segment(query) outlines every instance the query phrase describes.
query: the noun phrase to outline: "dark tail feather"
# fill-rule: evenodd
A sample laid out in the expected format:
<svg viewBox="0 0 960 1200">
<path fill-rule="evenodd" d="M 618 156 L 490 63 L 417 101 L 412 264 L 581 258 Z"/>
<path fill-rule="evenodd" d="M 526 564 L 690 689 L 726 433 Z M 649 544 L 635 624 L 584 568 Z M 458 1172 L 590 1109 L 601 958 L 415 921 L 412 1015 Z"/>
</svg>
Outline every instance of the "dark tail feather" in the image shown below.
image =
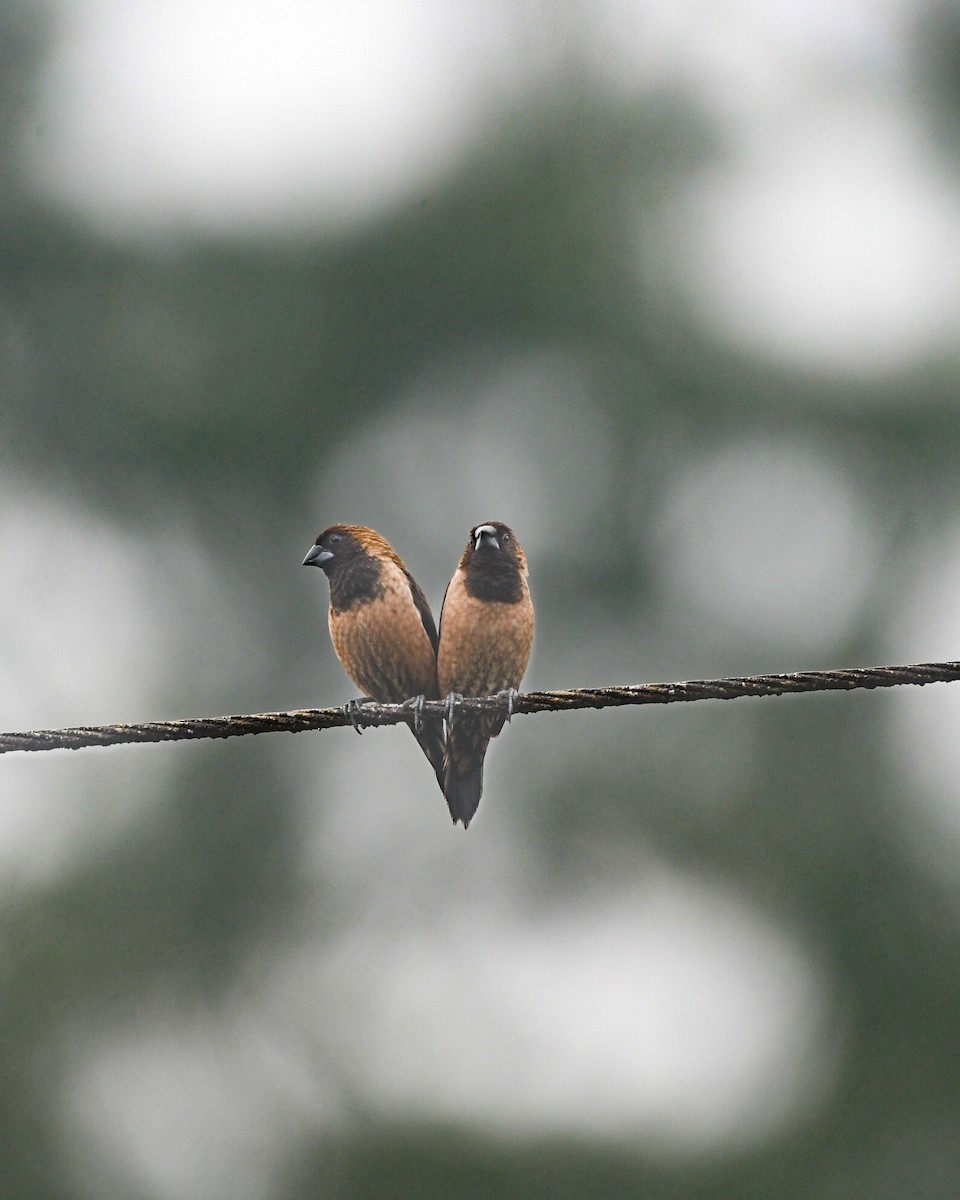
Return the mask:
<svg viewBox="0 0 960 1200">
<path fill-rule="evenodd" d="M 443 730 L 442 717 L 435 722 L 431 720 L 424 719 L 419 732 L 413 730 L 416 739 L 434 771 L 441 790 L 445 790 L 445 745 Z"/>
<path fill-rule="evenodd" d="M 454 823 L 460 820 L 466 830 L 478 807 L 482 793 L 483 775 L 483 754 L 465 762 L 454 763 L 448 757 L 444 790 L 445 797 Z"/>
</svg>

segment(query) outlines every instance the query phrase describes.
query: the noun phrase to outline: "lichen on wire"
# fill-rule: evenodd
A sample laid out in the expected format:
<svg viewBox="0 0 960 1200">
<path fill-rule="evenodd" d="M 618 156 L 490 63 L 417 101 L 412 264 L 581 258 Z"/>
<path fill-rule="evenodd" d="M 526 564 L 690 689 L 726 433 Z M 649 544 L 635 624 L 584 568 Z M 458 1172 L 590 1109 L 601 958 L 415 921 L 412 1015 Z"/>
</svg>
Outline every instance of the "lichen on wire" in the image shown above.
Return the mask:
<svg viewBox="0 0 960 1200">
<path fill-rule="evenodd" d="M 712 699 L 726 700 L 752 696 L 773 696 L 812 692 L 883 688 L 960 680 L 960 662 L 934 663 L 778 674 L 650 684 L 519 693 L 513 700 L 513 715 L 653 704 L 667 704 Z M 0 753 L 83 748 L 94 746 L 231 737 L 270 732 L 302 732 L 354 726 L 358 728 L 410 723 L 414 718 L 411 706 L 368 702 L 360 708 L 340 707 L 245 715 L 57 729 L 0 734 Z M 504 696 L 459 699 L 456 712 L 504 711 L 507 703 Z M 424 713 L 441 715 L 446 707 L 444 701 L 427 701 L 421 708 Z"/>
</svg>

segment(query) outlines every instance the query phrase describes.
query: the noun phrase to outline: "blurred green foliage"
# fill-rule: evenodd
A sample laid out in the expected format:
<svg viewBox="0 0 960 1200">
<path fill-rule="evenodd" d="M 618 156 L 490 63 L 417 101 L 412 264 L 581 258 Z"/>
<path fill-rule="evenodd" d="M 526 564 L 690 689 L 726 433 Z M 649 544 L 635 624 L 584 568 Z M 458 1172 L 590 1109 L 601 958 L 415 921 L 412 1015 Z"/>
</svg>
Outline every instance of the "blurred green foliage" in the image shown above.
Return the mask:
<svg viewBox="0 0 960 1200">
<path fill-rule="evenodd" d="M 640 610 L 655 627 L 663 607 L 632 497 L 637 457 L 663 440 L 692 460 L 701 448 L 762 429 L 792 430 L 857 460 L 889 538 L 870 600 L 829 666 L 875 661 L 881 627 L 920 536 L 956 511 L 960 428 L 956 363 L 918 364 L 910 376 L 869 384 L 793 372 L 727 348 L 674 293 L 649 289 L 631 262 L 637 224 L 721 148 L 710 118 L 679 93 L 617 108 L 564 78 L 463 156 L 441 184 L 347 236 L 109 244 L 32 193 L 18 175 L 18 145 L 50 33 L 25 6 L 0 22 L 0 366 L 2 460 L 43 489 L 145 539 L 169 513 L 188 521 L 214 572 L 260 614 L 264 653 L 277 664 L 268 692 L 280 704 L 310 697 L 316 659 L 283 632 L 318 624 L 297 590 L 276 584 L 315 531 L 314 490 L 325 465 L 418 384 L 427 364 L 496 347 L 504 354 L 557 345 L 581 361 L 598 418 L 616 433 L 615 455 L 591 483 L 608 497 L 589 572 L 556 553 L 535 566 L 541 621 L 561 632 Z M 953 1200 L 960 1177 L 960 948 L 956 886 L 931 880 L 904 851 L 890 803 L 912 783 L 891 770 L 884 743 L 885 697 L 846 697 L 764 704 L 754 721 L 758 748 L 752 787 L 734 803 L 695 813 L 665 785 L 641 807 L 631 789 L 611 787 L 585 807 L 594 778 L 589 749 L 547 793 L 528 770 L 525 821 L 542 869 L 541 898 L 600 843 L 648 846 L 704 875 L 728 879 L 799 932 L 836 983 L 843 1050 L 835 1083 L 815 1110 L 756 1148 L 663 1164 L 638 1146 L 483 1138 L 465 1128 L 389 1122 L 358 1110 L 351 1133 L 290 1136 L 278 1196 L 577 1196 L 805 1200 L 895 1197 Z M 282 766 L 287 744 L 185 749 L 149 819 L 117 845 L 51 882 L 11 890 L 0 923 L 0 1191 L 12 1200 L 77 1196 L 75 1147 L 57 1115 L 66 1055 L 87 1026 L 124 1022 L 161 990 L 217 1011 L 242 981 L 244 964 L 282 929 L 304 921 L 295 790 Z M 957 146 L 959 29 L 948 5 L 917 28 L 930 125 Z M 677 455 L 645 456 L 644 496 L 654 496 L 678 475 Z M 223 696 L 223 711 L 264 702 L 238 663 L 237 690 Z M 744 662 L 730 646 L 724 665 L 744 671 L 806 666 L 788 661 Z M 313 934 L 321 940 L 343 914 L 314 912 Z M 133 1175 L 118 1174 L 115 1194 L 138 1194 Z M 467 411 L 471 397 L 451 387 L 446 404 Z"/>
</svg>

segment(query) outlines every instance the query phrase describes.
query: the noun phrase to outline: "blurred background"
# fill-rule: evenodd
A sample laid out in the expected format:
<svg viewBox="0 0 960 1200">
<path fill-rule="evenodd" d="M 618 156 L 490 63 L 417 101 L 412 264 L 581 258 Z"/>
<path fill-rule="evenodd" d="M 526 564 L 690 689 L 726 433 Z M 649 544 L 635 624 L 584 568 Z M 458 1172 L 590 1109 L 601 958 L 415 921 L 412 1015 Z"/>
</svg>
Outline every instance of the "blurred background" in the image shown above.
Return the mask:
<svg viewBox="0 0 960 1200">
<path fill-rule="evenodd" d="M 7 0 L 0 26 L 0 706 L 5 730 L 335 705 L 354 696 L 326 635 L 326 583 L 299 563 L 319 530 L 333 521 L 369 523 L 394 542 L 438 610 L 471 524 L 506 519 L 527 549 L 539 622 L 528 686 L 555 688 L 960 657 L 960 8 L 946 0 L 688 0 L 323 2 L 218 0 Z M 0 1175 L 4 1197 L 178 1200 L 394 1196 L 956 1200 L 960 1169 L 960 685 L 520 718 L 490 751 L 482 809 L 468 833 L 452 827 L 428 767 L 402 728 L 9 756 L 0 761 Z"/>
</svg>

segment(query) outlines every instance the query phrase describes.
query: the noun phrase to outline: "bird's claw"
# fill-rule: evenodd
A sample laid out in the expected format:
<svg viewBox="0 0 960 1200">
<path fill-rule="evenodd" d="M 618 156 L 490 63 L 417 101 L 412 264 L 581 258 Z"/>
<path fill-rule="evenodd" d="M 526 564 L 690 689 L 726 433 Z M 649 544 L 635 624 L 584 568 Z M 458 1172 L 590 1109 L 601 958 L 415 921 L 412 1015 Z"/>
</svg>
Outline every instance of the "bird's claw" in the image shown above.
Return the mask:
<svg viewBox="0 0 960 1200">
<path fill-rule="evenodd" d="M 447 729 L 448 736 L 453 726 L 454 720 L 454 713 L 456 706 L 463 698 L 462 694 L 455 692 L 451 692 L 445 697 L 444 708 L 444 713 Z"/>
<path fill-rule="evenodd" d="M 402 707 L 411 709 L 413 716 L 413 728 L 415 733 L 419 734 L 422 729 L 424 710 L 426 699 L 425 694 L 423 694 L 413 697 L 403 703 Z"/>
<path fill-rule="evenodd" d="M 359 697 L 351 700 L 342 706 L 341 711 L 349 720 L 351 725 L 358 734 L 362 734 L 364 725 L 362 718 L 362 710 L 364 705 L 371 702 L 369 697 Z"/>
<path fill-rule="evenodd" d="M 514 706 L 519 693 L 516 688 L 510 687 L 498 693 L 498 698 L 505 700 L 505 719 L 506 723 L 510 723 L 514 712 Z"/>
</svg>

